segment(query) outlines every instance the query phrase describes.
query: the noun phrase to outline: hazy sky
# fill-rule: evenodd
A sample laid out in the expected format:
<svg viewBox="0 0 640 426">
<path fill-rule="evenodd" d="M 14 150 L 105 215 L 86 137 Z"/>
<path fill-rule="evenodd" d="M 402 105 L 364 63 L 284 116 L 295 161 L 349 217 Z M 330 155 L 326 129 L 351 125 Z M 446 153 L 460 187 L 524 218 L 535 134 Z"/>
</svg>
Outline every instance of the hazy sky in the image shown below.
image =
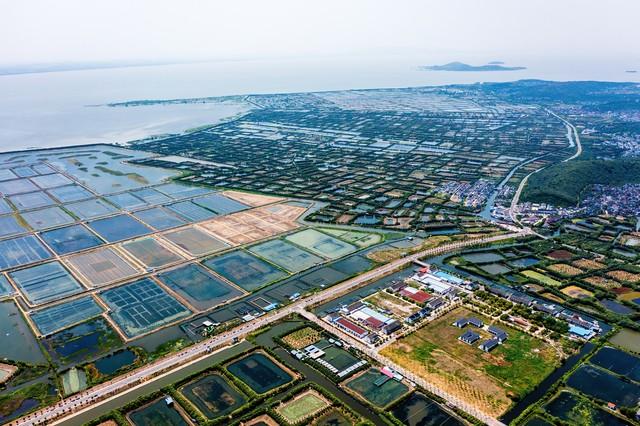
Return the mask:
<svg viewBox="0 0 640 426">
<path fill-rule="evenodd" d="M 319 55 L 372 55 L 396 53 L 464 59 L 470 55 L 506 59 L 570 57 L 628 61 L 639 64 L 640 16 L 640 0 L 335 0 L 212 0 L 208 1 L 184 0 L 0 0 L 0 62 L 4 64 L 122 60 L 252 59 L 257 58 L 308 57 Z"/>
</svg>

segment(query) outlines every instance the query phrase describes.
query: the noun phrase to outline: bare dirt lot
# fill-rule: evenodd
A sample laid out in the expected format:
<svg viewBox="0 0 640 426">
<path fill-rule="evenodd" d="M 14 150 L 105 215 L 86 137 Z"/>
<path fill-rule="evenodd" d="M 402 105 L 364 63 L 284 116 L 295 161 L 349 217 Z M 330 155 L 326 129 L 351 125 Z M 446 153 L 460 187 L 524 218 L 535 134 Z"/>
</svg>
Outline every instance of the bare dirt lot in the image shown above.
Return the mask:
<svg viewBox="0 0 640 426">
<path fill-rule="evenodd" d="M 306 208 L 287 204 L 274 204 L 215 218 L 199 225 L 212 233 L 217 237 L 233 245 L 242 245 L 268 238 L 295 229 L 300 226 L 295 220 L 306 211 Z"/>
<path fill-rule="evenodd" d="M 235 191 L 225 191 L 221 193 L 227 197 L 235 200 L 252 207 L 257 207 L 278 202 L 283 200 L 283 198 L 279 197 L 257 194 Z"/>
</svg>

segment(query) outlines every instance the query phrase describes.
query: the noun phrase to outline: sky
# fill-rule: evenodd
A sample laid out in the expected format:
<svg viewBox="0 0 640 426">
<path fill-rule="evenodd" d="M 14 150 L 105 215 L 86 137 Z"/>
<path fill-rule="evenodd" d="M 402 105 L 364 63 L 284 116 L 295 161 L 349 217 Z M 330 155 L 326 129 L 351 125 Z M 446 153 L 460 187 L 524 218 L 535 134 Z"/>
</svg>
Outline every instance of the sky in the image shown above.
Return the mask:
<svg viewBox="0 0 640 426">
<path fill-rule="evenodd" d="M 529 58 L 574 58 L 625 61 L 640 67 L 640 26 L 637 22 L 640 12 L 640 0 L 318 0 L 210 0 L 116 0 L 98 1 L 76 0 L 0 0 L 0 63 L 4 65 L 104 61 L 156 61 L 233 60 L 398 54 L 457 59 L 469 57 L 525 60 Z"/>
</svg>

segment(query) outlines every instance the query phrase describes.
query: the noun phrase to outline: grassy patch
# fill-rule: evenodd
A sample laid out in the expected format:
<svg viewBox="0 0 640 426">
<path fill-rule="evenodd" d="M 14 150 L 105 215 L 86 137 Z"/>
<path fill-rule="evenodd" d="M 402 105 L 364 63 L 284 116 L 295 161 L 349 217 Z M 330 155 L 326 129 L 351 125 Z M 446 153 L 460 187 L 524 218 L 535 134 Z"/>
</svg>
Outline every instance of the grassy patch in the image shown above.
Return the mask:
<svg viewBox="0 0 640 426">
<path fill-rule="evenodd" d="M 498 416 L 506 411 L 515 399 L 520 398 L 528 393 L 559 365 L 559 355 L 547 343 L 501 324 L 497 325 L 506 330 L 509 336 L 506 342 L 488 354 L 477 347 L 482 341 L 492 337 L 487 331 L 470 326 L 468 328 L 480 334 L 482 339 L 470 346 L 457 339 L 464 331 L 451 324 L 460 317 L 476 316 L 486 324 L 491 324 L 490 319 L 462 308 L 452 311 L 383 349 L 382 354 L 402 366 L 488 414 Z"/>
<path fill-rule="evenodd" d="M 306 327 L 299 330 L 293 332 L 287 335 L 282 338 L 283 342 L 295 349 L 300 349 L 312 344 L 319 340 L 322 336 L 320 332 L 310 327 Z"/>
<path fill-rule="evenodd" d="M 527 270 L 520 273 L 527 277 L 546 285 L 556 287 L 560 286 L 562 283 L 548 276 L 532 270 Z"/>
<path fill-rule="evenodd" d="M 281 405 L 276 411 L 285 418 L 288 423 L 295 424 L 304 420 L 323 409 L 329 406 L 328 402 L 315 391 L 309 391 L 296 397 L 292 400 Z"/>
</svg>

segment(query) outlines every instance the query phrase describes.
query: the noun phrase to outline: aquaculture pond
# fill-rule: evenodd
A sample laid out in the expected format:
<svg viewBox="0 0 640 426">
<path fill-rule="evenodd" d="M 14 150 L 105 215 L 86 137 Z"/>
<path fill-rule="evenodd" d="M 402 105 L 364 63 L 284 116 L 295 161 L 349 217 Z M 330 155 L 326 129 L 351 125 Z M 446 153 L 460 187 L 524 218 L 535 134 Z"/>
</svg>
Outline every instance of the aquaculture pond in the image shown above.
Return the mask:
<svg viewBox="0 0 640 426">
<path fill-rule="evenodd" d="M 251 247 L 249 250 L 253 253 L 291 272 L 298 272 L 324 262 L 324 259 L 304 250 L 282 240 L 276 239 Z"/>
<path fill-rule="evenodd" d="M 620 303 L 613 300 L 608 299 L 604 299 L 600 300 L 600 304 L 607 309 L 617 314 L 622 315 L 630 315 L 636 312 L 632 309 Z"/>
<path fill-rule="evenodd" d="M 159 274 L 158 278 L 170 288 L 178 293 L 186 299 L 191 305 L 200 310 L 204 310 L 239 296 L 243 294 L 243 292 L 210 273 L 206 269 L 199 265 L 195 264 L 188 265 Z"/>
<path fill-rule="evenodd" d="M 224 215 L 244 210 L 248 208 L 246 205 L 217 193 L 214 193 L 206 196 L 194 199 L 193 202 L 199 205 L 215 212 L 221 215 Z"/>
<path fill-rule="evenodd" d="M 58 300 L 82 291 L 83 287 L 80 284 L 59 262 L 55 261 L 15 271 L 9 274 L 31 304 L 38 304 Z"/>
<path fill-rule="evenodd" d="M 165 233 L 163 237 L 183 250 L 193 256 L 200 256 L 222 250 L 229 247 L 229 245 L 198 229 L 191 227 L 181 229 Z"/>
<path fill-rule="evenodd" d="M 491 263 L 487 264 L 483 264 L 477 267 L 489 274 L 494 275 L 498 275 L 507 273 L 511 271 L 510 269 L 503 265 L 499 263 Z"/>
<path fill-rule="evenodd" d="M 46 360 L 40 349 L 40 346 L 29 326 L 28 326 L 21 313 L 13 301 L 0 302 L 0 358 L 6 358 L 12 360 L 21 361 L 34 364 L 45 363 Z"/>
<path fill-rule="evenodd" d="M 415 392 L 409 397 L 393 407 L 391 410 L 392 414 L 403 424 L 407 426 L 461 426 L 465 424 L 448 413 L 434 401 L 421 393 Z"/>
<path fill-rule="evenodd" d="M 150 205 L 159 204 L 171 201 L 171 198 L 153 188 L 145 188 L 137 190 L 130 192 L 136 197 L 141 199 Z"/>
<path fill-rule="evenodd" d="M 292 381 L 293 377 L 274 362 L 271 358 L 260 352 L 255 352 L 233 362 L 227 366 L 227 370 L 246 384 L 254 391 L 260 395 Z"/>
<path fill-rule="evenodd" d="M 345 386 L 355 392 L 368 402 L 378 407 L 383 408 L 407 393 L 409 389 L 405 384 L 390 378 L 382 374 L 378 369 L 372 368 L 346 382 Z"/>
<path fill-rule="evenodd" d="M 526 421 L 525 426 L 554 426 L 553 424 L 539 416 L 535 416 L 529 419 Z"/>
<path fill-rule="evenodd" d="M 217 214 L 209 210 L 190 201 L 182 201 L 165 206 L 169 209 L 183 217 L 187 220 L 193 222 L 197 222 L 212 218 Z"/>
<path fill-rule="evenodd" d="M 133 214 L 135 217 L 153 228 L 157 230 L 165 230 L 186 224 L 187 222 L 173 213 L 161 207 L 156 207 L 147 210 L 139 211 Z"/>
<path fill-rule="evenodd" d="M 150 228 L 128 215 L 120 215 L 102 219 L 96 220 L 89 223 L 89 227 L 108 242 L 114 242 L 145 235 L 152 232 Z"/>
<path fill-rule="evenodd" d="M 578 423 L 585 420 L 585 413 L 588 412 L 591 420 L 591 424 L 595 425 L 600 424 L 609 426 L 621 426 L 628 425 L 628 423 L 605 411 L 597 408 L 586 400 L 576 395 L 571 392 L 563 391 L 551 401 L 545 405 L 544 409 L 553 416 L 565 421 Z"/>
<path fill-rule="evenodd" d="M 307 229 L 285 237 L 287 240 L 295 244 L 320 256 L 330 259 L 336 259 L 356 251 L 356 247 L 331 236 L 318 231 L 314 229 Z"/>
<path fill-rule="evenodd" d="M 12 236 L 27 232 L 27 228 L 20 224 L 15 216 L 0 216 L 0 237 L 5 237 Z"/>
<path fill-rule="evenodd" d="M 627 377 L 635 381 L 640 381 L 640 357 L 635 356 L 622 351 L 616 348 L 610 347 L 602 347 L 590 360 L 591 363 L 623 376 Z"/>
<path fill-rule="evenodd" d="M 42 230 L 59 226 L 71 224 L 75 221 L 74 218 L 59 207 L 50 207 L 45 209 L 30 211 L 22 214 L 23 219 L 27 222 L 29 226 L 35 230 Z"/>
<path fill-rule="evenodd" d="M 83 297 L 65 302 L 36 311 L 30 312 L 30 317 L 42 335 L 48 335 L 69 326 L 99 315 L 105 310 L 90 296 Z"/>
<path fill-rule="evenodd" d="M 130 365 L 134 363 L 137 357 L 137 356 L 131 349 L 125 349 L 114 354 L 98 359 L 94 364 L 99 373 L 106 376 L 110 376 L 122 368 Z"/>
<path fill-rule="evenodd" d="M 14 293 L 15 293 L 15 291 L 4 275 L 0 275 L 0 297 L 2 297 L 10 295 Z"/>
<path fill-rule="evenodd" d="M 608 340 L 612 343 L 623 348 L 633 352 L 640 352 L 640 332 L 626 328 L 624 328 Z"/>
<path fill-rule="evenodd" d="M 170 182 L 155 187 L 156 190 L 161 192 L 164 194 L 169 196 L 174 199 L 179 199 L 205 195 L 212 191 L 204 187 L 188 185 L 174 182 Z"/>
<path fill-rule="evenodd" d="M 369 269 L 373 266 L 373 262 L 365 257 L 357 255 L 353 255 L 343 259 L 339 260 L 331 264 L 331 268 L 345 274 L 349 276 L 355 275 L 365 271 Z"/>
<path fill-rule="evenodd" d="M 325 414 L 318 418 L 314 424 L 316 426 L 352 426 L 353 422 L 347 418 L 344 414 L 337 409 L 331 409 Z"/>
<path fill-rule="evenodd" d="M 176 408 L 174 404 L 167 404 L 164 397 L 154 402 L 132 412 L 128 416 L 129 418 L 135 426 L 188 426 L 190 425 Z"/>
<path fill-rule="evenodd" d="M 119 347 L 122 343 L 116 332 L 109 326 L 103 318 L 97 318 L 56 333 L 44 339 L 43 342 L 48 351 L 55 360 L 62 363 L 80 362 Z"/>
<path fill-rule="evenodd" d="M 208 267 L 218 274 L 248 291 L 252 291 L 267 284 L 287 276 L 285 272 L 266 262 L 246 252 L 238 250 L 205 261 L 204 265 Z"/>
<path fill-rule="evenodd" d="M 38 239 L 32 235 L 19 237 L 0 241 L 0 269 L 12 268 L 47 259 L 51 257 L 50 253 Z"/>
<path fill-rule="evenodd" d="M 509 265 L 518 268 L 523 268 L 531 266 L 536 264 L 539 263 L 539 259 L 538 259 L 534 257 L 523 257 L 525 258 L 515 259 L 507 262 Z"/>
<path fill-rule="evenodd" d="M 101 299 L 111 308 L 110 316 L 128 337 L 135 337 L 192 314 L 190 310 L 169 294 L 151 279 L 147 278 L 104 291 L 100 295 Z"/>
<path fill-rule="evenodd" d="M 567 385 L 585 394 L 604 401 L 613 403 L 620 406 L 635 407 L 640 396 L 640 386 L 620 379 L 612 374 L 591 365 L 582 365 L 568 378 Z"/>
<path fill-rule="evenodd" d="M 475 252 L 462 255 L 462 258 L 467 261 L 473 263 L 488 263 L 497 262 L 504 259 L 504 257 L 498 253 L 492 252 Z"/>
<path fill-rule="evenodd" d="M 43 232 L 40 235 L 45 242 L 56 254 L 63 255 L 95 247 L 103 244 L 103 241 L 83 225 L 79 224 Z"/>
<path fill-rule="evenodd" d="M 40 191 L 23 194 L 15 195 L 9 198 L 13 205 L 20 211 L 39 208 L 54 205 L 55 201 L 49 196 L 45 192 Z"/>
<path fill-rule="evenodd" d="M 127 260 L 113 247 L 105 247 L 94 250 L 76 254 L 66 258 L 67 261 L 78 274 L 92 287 L 98 287 L 134 276 L 139 273 L 139 269 Z"/>
<path fill-rule="evenodd" d="M 67 203 L 79 201 L 89 199 L 93 197 L 93 194 L 80 186 L 76 185 L 69 185 L 51 189 L 47 191 L 49 195 L 51 195 L 55 198 L 62 203 Z"/>
<path fill-rule="evenodd" d="M 186 385 L 181 389 L 181 393 L 203 414 L 210 420 L 230 413 L 241 406 L 247 401 L 246 397 L 224 378 L 218 374 L 210 374 L 196 381 Z"/>
<path fill-rule="evenodd" d="M 86 220 L 95 218 L 117 212 L 118 209 L 101 199 L 90 199 L 88 200 L 67 204 L 66 203 L 65 208 L 82 220 Z"/>
<path fill-rule="evenodd" d="M 148 237 L 122 243 L 122 248 L 148 268 L 157 268 L 184 260 L 184 258 L 162 245 L 158 240 L 153 237 Z"/>
<path fill-rule="evenodd" d="M 3 424 L 11 419 L 15 419 L 32 410 L 39 405 L 39 400 L 32 398 L 26 398 L 21 401 L 19 406 L 18 406 L 10 412 L 4 412 L 4 409 L 0 414 L 0 420 Z"/>
<path fill-rule="evenodd" d="M 105 197 L 109 202 L 115 205 L 121 209 L 127 210 L 131 210 L 144 207 L 148 205 L 147 202 L 139 198 L 128 192 L 123 192 L 123 193 L 111 195 Z"/>
</svg>

